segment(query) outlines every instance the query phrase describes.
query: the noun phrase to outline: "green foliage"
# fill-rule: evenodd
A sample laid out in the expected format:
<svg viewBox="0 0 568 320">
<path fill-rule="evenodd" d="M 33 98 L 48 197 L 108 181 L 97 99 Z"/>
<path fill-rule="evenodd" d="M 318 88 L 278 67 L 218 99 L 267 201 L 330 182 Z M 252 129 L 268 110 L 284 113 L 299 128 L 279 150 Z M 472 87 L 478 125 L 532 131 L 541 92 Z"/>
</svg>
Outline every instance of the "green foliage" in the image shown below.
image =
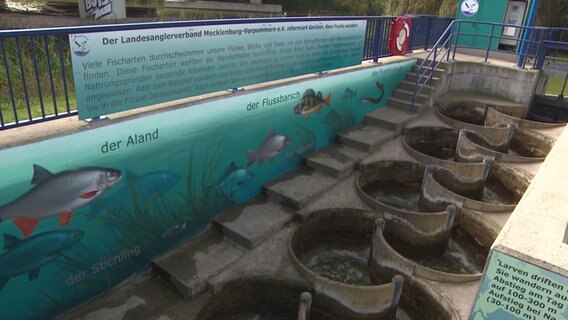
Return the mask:
<svg viewBox="0 0 568 320">
<path fill-rule="evenodd" d="M 452 17 L 455 16 L 457 1 L 455 0 L 425 0 L 421 1 L 399 0 L 385 0 L 386 11 L 385 12 L 386 15 L 420 14 Z"/>
<path fill-rule="evenodd" d="M 310 1 L 296 0 L 268 0 L 262 2 L 264 3 L 281 4 L 283 7 L 283 11 L 290 15 L 375 15 L 373 16 L 384 15 L 384 1 L 378 0 L 314 0 Z"/>
<path fill-rule="evenodd" d="M 75 109 L 75 99 L 71 64 L 67 38 L 47 37 L 26 37 L 22 38 L 9 38 L 0 42 L 0 106 L 3 123 L 15 122 L 14 108 L 19 121 L 36 118 L 45 115 L 52 115 L 66 112 L 69 103 L 71 110 Z M 65 98 L 65 90 L 69 93 L 69 102 Z M 27 113 L 28 105 L 31 110 L 31 116 Z"/>
<path fill-rule="evenodd" d="M 442 0 L 442 1 L 439 8 L 438 13 L 439 16 L 450 17 L 454 17 L 456 13 L 457 9 L 457 3 L 459 3 L 455 0 Z"/>
<path fill-rule="evenodd" d="M 568 1 L 564 0 L 549 0 L 545 1 L 540 1 L 538 11 L 538 18 L 536 24 L 538 25 L 550 27 L 562 27 L 564 28 L 568 27 Z"/>
<path fill-rule="evenodd" d="M 546 94 L 551 95 L 553 95 L 568 94 L 568 90 L 564 87 L 565 82 L 565 78 L 561 77 L 554 77 L 552 76 L 548 78 L 548 79 L 546 87 Z M 562 93 L 563 87 L 565 92 L 563 92 Z"/>
</svg>

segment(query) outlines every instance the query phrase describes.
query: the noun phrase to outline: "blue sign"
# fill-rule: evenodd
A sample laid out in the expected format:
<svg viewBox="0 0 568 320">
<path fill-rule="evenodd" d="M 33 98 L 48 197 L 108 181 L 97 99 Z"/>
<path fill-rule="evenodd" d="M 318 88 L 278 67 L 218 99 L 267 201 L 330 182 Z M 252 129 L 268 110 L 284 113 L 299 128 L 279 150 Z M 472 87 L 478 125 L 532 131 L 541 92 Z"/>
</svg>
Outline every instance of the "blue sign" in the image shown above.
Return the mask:
<svg viewBox="0 0 568 320">
<path fill-rule="evenodd" d="M 360 64 L 363 52 L 366 21 L 297 22 L 188 27 L 79 34 L 70 35 L 73 68 L 79 116 L 83 119 L 217 91 L 283 78 Z"/>
</svg>

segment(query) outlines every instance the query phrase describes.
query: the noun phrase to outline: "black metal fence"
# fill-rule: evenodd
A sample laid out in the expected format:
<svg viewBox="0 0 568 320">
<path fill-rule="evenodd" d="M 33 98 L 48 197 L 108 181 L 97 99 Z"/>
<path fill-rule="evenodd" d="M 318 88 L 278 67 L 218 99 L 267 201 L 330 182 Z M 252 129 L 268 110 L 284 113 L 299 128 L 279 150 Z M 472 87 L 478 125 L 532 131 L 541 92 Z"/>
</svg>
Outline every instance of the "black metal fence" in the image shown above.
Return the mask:
<svg viewBox="0 0 568 320">
<path fill-rule="evenodd" d="M 305 18 L 236 19 L 232 20 L 212 20 L 125 24 L 55 28 L 0 31 L 0 130 L 66 117 L 77 115 L 77 109 L 69 42 L 69 35 L 78 33 L 107 32 L 177 27 L 236 24 L 247 23 L 306 22 L 348 20 L 367 20 L 367 26 L 364 47 L 363 60 L 375 60 L 390 55 L 387 48 L 393 17 L 311 17 Z M 411 48 L 429 48 L 453 19 L 443 18 L 428 16 L 414 16 Z"/>
</svg>

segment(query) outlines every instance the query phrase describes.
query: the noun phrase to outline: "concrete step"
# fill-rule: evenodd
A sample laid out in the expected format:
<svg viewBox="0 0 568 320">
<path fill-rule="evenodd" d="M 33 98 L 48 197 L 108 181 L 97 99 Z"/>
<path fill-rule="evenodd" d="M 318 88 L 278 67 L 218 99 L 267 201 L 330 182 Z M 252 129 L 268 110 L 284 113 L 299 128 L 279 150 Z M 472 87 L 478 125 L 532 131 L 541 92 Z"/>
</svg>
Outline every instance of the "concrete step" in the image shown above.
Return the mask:
<svg viewBox="0 0 568 320">
<path fill-rule="evenodd" d="M 159 275 L 176 288 L 183 297 L 188 298 L 192 298 L 203 292 L 207 289 L 207 281 L 214 276 L 228 268 L 238 261 L 245 253 L 245 249 L 237 245 L 225 240 L 221 234 L 208 230 L 197 238 L 171 251 L 164 255 L 152 260 L 151 265 L 153 272 Z"/>
<path fill-rule="evenodd" d="M 439 61 L 439 58 L 436 63 L 438 64 L 438 68 L 441 69 L 446 70 L 450 67 L 448 67 L 448 62 L 446 61 Z M 417 65 L 421 65 L 424 60 L 423 58 L 418 58 L 417 61 Z M 430 62 L 432 61 L 430 58 L 426 64 L 432 63 Z"/>
<path fill-rule="evenodd" d="M 292 207 L 299 210 L 312 200 L 316 198 L 339 181 L 340 179 L 321 173 L 310 168 L 302 167 L 297 170 L 287 174 L 263 186 L 264 192 L 272 200 Z"/>
<path fill-rule="evenodd" d="M 439 67 L 434 69 L 434 76 L 439 78 L 443 76 L 445 73 L 446 71 L 447 70 Z M 432 66 L 422 66 L 424 67 L 420 68 L 421 74 L 428 75 L 432 74 Z M 412 67 L 412 73 L 415 73 L 416 75 L 417 70 L 419 70 L 418 64 Z"/>
<path fill-rule="evenodd" d="M 415 91 L 411 90 L 405 90 L 400 88 L 396 88 L 393 93 L 392 97 L 402 100 L 408 101 L 412 101 L 413 96 Z M 422 104 L 427 101 L 430 97 L 430 95 L 422 92 L 416 96 L 416 101 L 418 104 Z"/>
<path fill-rule="evenodd" d="M 405 124 L 414 119 L 418 115 L 410 114 L 406 111 L 394 108 L 387 106 L 388 107 L 381 108 L 369 113 L 365 116 L 365 120 L 367 124 L 378 126 L 385 129 L 392 130 L 398 133 L 401 132 Z"/>
<path fill-rule="evenodd" d="M 392 108 L 397 109 L 410 113 L 420 113 L 422 110 L 424 106 L 426 99 L 425 99 L 421 102 L 420 100 L 416 101 L 415 105 L 413 107 L 412 102 L 412 97 L 408 98 L 402 98 L 390 97 L 388 101 L 386 106 Z"/>
<path fill-rule="evenodd" d="M 215 217 L 212 221 L 212 228 L 222 233 L 226 238 L 239 244 L 249 249 L 253 249 L 260 243 L 292 221 L 294 217 L 295 211 L 283 205 L 269 201 L 267 198 L 262 196 Z"/>
<path fill-rule="evenodd" d="M 350 174 L 353 171 L 356 164 L 360 159 L 368 155 L 368 153 L 351 147 L 347 145 L 337 144 L 332 144 L 316 152 L 309 155 L 305 159 L 307 166 L 328 175 L 339 178 L 343 178 Z"/>
<path fill-rule="evenodd" d="M 414 83 L 416 82 L 417 74 L 414 72 L 408 72 L 404 80 L 409 81 Z M 428 85 L 432 86 L 436 86 L 441 82 L 441 78 L 434 75 L 430 84 Z M 420 77 L 419 84 L 424 83 L 426 82 L 429 75 L 421 75 Z"/>
<path fill-rule="evenodd" d="M 404 80 L 400 82 L 398 88 L 403 89 L 401 90 L 412 91 L 413 93 L 415 86 L 415 79 L 412 81 Z M 425 94 L 429 94 L 433 93 L 436 89 L 436 86 L 430 86 L 426 85 L 422 91 L 421 93 Z"/>
<path fill-rule="evenodd" d="M 392 129 L 366 124 L 368 125 L 359 125 L 341 132 L 337 136 L 338 141 L 343 144 L 361 151 L 371 153 L 377 151 L 381 146 L 390 141 L 397 135 L 397 132 Z M 380 110 L 385 108 L 381 108 Z"/>
<path fill-rule="evenodd" d="M 419 111 L 424 103 L 424 102 L 420 103 L 420 101 L 416 101 L 416 107 L 412 107 L 412 96 L 408 98 L 400 98 L 390 97 L 388 101 L 386 106 L 389 107 L 405 111 L 411 113 L 413 113 Z"/>
</svg>

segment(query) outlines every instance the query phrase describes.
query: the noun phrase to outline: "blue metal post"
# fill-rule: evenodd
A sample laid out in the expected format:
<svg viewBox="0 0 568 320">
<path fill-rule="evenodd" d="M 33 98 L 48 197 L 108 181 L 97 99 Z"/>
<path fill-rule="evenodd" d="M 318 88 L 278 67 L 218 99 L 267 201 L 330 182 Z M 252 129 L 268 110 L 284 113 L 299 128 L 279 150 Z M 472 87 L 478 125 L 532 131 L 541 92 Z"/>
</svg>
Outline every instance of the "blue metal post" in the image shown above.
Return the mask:
<svg viewBox="0 0 568 320">
<path fill-rule="evenodd" d="M 484 62 L 487 63 L 488 61 L 489 52 L 490 50 L 493 37 L 495 28 L 495 26 L 493 23 L 491 30 L 491 34 L 490 34 L 488 46 L 485 54 L 485 58 Z"/>
<path fill-rule="evenodd" d="M 424 48 L 424 50 L 427 50 L 430 46 L 430 39 L 432 31 L 432 26 L 434 17 L 430 16 L 429 16 L 427 21 L 426 36 Z"/>
<path fill-rule="evenodd" d="M 527 47 L 528 47 L 527 43 L 530 39 L 531 33 L 531 29 L 534 25 L 534 23 L 536 16 L 536 12 L 538 8 L 538 0 L 530 0 L 529 3 L 529 8 L 527 13 L 527 17 L 525 23 L 525 27 L 529 27 L 524 31 L 521 42 L 519 52 L 517 63 L 517 68 L 523 68 L 525 61 L 527 52 Z"/>
<path fill-rule="evenodd" d="M 375 30 L 375 38 L 373 42 L 373 53 L 372 51 L 373 58 L 373 62 L 377 63 L 380 52 L 379 53 L 381 46 L 382 48 L 382 42 L 381 44 L 383 30 L 382 29 L 383 20 L 381 19 L 382 20 L 377 19 L 376 21 Z"/>
</svg>

